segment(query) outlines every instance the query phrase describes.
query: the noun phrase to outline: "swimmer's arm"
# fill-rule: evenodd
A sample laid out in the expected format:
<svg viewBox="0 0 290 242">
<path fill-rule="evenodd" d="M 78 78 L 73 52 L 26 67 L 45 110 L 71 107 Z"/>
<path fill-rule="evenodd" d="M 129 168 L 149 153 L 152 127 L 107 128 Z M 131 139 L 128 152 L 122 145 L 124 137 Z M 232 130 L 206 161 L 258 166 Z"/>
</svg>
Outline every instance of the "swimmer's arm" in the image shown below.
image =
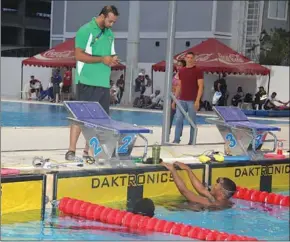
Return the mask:
<svg viewBox="0 0 290 242">
<path fill-rule="evenodd" d="M 205 197 L 200 196 L 195 194 L 187 188 L 185 184 L 179 176 L 176 170 L 174 168 L 171 172 L 175 183 L 179 191 L 188 201 L 197 203 L 208 206 L 213 204 L 211 202 Z"/>
<path fill-rule="evenodd" d="M 195 175 L 190 169 L 187 169 L 187 172 L 190 179 L 192 185 L 199 194 L 206 197 L 210 199 L 212 197 L 210 193 L 207 189 L 199 180 Z"/>
<path fill-rule="evenodd" d="M 195 175 L 192 171 L 190 167 L 187 165 L 183 163 L 179 162 L 175 162 L 175 165 L 179 166 L 182 169 L 187 171 L 190 181 L 193 187 L 197 192 L 199 194 L 206 197 L 212 196 L 211 195 L 207 189 Z"/>
</svg>

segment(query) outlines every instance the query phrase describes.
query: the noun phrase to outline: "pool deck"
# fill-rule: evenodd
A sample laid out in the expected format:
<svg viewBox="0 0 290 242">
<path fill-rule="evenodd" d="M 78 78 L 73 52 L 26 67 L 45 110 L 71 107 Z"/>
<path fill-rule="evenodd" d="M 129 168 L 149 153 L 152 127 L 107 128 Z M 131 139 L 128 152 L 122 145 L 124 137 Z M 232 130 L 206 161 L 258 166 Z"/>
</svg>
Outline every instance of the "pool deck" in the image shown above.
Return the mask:
<svg viewBox="0 0 290 242">
<path fill-rule="evenodd" d="M 67 150 L 69 141 L 69 127 L 1 127 L 1 166 L 7 168 L 16 168 L 25 172 L 45 172 L 50 170 L 45 170 L 35 169 L 32 165 L 33 158 L 37 156 L 54 160 L 60 163 L 65 162 L 64 155 Z M 224 152 L 224 142 L 217 128 L 213 125 L 199 125 L 198 130 L 197 145 L 193 146 L 186 145 L 189 140 L 189 126 L 185 126 L 184 129 L 181 144 L 177 145 L 164 146 L 161 150 L 161 158 L 165 161 L 172 162 L 178 160 L 188 163 L 199 163 L 197 156 L 208 150 L 212 150 Z M 149 158 L 152 152 L 150 146 L 161 141 L 162 127 L 158 126 L 146 126 L 153 131 L 153 134 L 144 135 L 147 137 L 149 146 L 148 151 Z M 289 151 L 289 125 L 285 124 L 274 125 L 281 127 L 282 131 L 277 133 L 278 139 L 284 140 L 284 149 Z M 86 165 L 83 167 L 70 166 L 59 168 L 59 170 L 100 169 L 109 167 L 107 166 L 97 167 L 94 165 Z M 136 146 L 133 150 L 132 156 L 140 156 L 143 151 L 143 141 L 137 140 Z M 40 104 L 49 105 L 63 105 L 61 104 L 54 104 L 47 102 L 1 99 L 2 101 Z M 131 111 L 162 112 L 159 110 L 147 110 L 119 106 L 111 108 Z M 85 141 L 81 134 L 77 147 L 77 156 L 81 156 Z M 215 116 L 214 112 L 198 112 L 198 115 L 209 116 Z M 267 120 L 272 119 L 274 120 L 289 121 L 289 118 L 267 118 Z M 170 141 L 173 141 L 174 129 L 170 137 Z M 264 118 L 253 118 L 256 119 L 266 119 Z"/>
<path fill-rule="evenodd" d="M 45 158 L 49 158 L 60 162 L 65 162 L 64 155 L 67 149 L 69 140 L 69 127 L 62 127 L 20 128 L 5 127 L 1 129 L 1 164 L 2 168 L 16 168 L 28 172 L 39 172 L 39 169 L 34 169 L 32 165 L 32 161 L 35 156 L 39 156 Z M 223 140 L 216 127 L 211 125 L 199 125 L 198 131 L 197 145 L 193 146 L 186 145 L 189 139 L 189 127 L 184 128 L 181 144 L 177 145 L 164 146 L 161 150 L 161 156 L 164 160 L 169 162 L 177 160 L 181 160 L 187 163 L 199 163 L 196 157 L 205 151 L 212 150 L 223 152 L 224 150 Z M 156 143 L 160 143 L 162 130 L 162 127 L 147 127 L 153 130 L 153 134 L 146 135 L 150 146 Z M 277 137 L 284 140 L 284 149 L 289 151 L 289 125 L 279 125 L 282 130 L 277 133 Z M 132 154 L 137 156 L 142 154 L 143 148 L 142 140 L 138 140 Z M 61 170 L 82 169 L 100 169 L 103 167 L 97 167 L 93 165 L 88 165 L 82 168 L 72 166 L 60 168 Z M 85 141 L 81 135 L 77 147 L 77 155 L 81 156 Z M 148 147 L 148 155 L 151 156 L 151 147 Z M 173 141 L 173 134 L 171 134 L 170 141 Z M 107 168 L 109 166 L 104 165 L 103 168 Z"/>
</svg>

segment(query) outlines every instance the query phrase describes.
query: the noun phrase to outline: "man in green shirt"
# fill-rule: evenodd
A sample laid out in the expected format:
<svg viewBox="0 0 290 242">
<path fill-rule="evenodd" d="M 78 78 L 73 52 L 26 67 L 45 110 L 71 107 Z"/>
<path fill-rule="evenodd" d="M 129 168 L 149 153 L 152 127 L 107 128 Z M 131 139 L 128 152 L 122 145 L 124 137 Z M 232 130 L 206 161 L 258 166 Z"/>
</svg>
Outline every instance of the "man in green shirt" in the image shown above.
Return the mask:
<svg viewBox="0 0 290 242">
<path fill-rule="evenodd" d="M 116 55 L 114 45 L 114 35 L 111 28 L 117 20 L 119 14 L 117 8 L 114 6 L 105 6 L 101 11 L 98 17 L 95 17 L 89 22 L 84 25 L 77 31 L 75 39 L 75 50 L 76 66 L 75 79 L 77 86 L 77 95 L 76 99 L 79 101 L 84 101 L 99 102 L 106 112 L 109 113 L 110 97 L 110 84 L 111 66 L 117 64 L 118 58 Z M 76 144 L 81 132 L 80 126 L 75 125 L 71 125 L 70 132 L 70 142 L 69 149 L 64 158 L 71 161 L 75 159 Z M 83 154 L 85 160 L 93 162 L 95 159 L 88 154 L 89 147 L 87 143 Z"/>
</svg>

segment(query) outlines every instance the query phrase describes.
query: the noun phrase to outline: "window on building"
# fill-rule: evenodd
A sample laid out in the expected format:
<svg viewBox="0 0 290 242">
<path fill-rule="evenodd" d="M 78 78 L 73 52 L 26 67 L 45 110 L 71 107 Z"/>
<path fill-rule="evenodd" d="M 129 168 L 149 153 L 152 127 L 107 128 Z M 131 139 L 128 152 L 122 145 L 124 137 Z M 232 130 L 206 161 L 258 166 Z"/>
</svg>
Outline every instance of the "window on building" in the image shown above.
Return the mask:
<svg viewBox="0 0 290 242">
<path fill-rule="evenodd" d="M 268 2 L 268 17 L 269 19 L 282 20 L 286 21 L 287 20 L 288 6 L 288 1 L 280 0 L 272 0 Z"/>
<path fill-rule="evenodd" d="M 45 18 L 50 18 L 51 8 L 51 4 L 50 2 L 31 0 L 26 0 L 26 16 L 28 17 Z"/>
<path fill-rule="evenodd" d="M 20 29 L 16 27 L 1 26 L 1 30 L 2 34 L 1 35 L 1 44 L 4 45 L 15 45 L 15 46 L 19 45 L 19 39 Z"/>
<path fill-rule="evenodd" d="M 48 49 L 50 42 L 50 32 L 48 31 L 37 30 L 31 29 L 26 29 L 25 32 L 25 46 L 42 47 L 47 47 Z"/>
<path fill-rule="evenodd" d="M 1 3 L 1 12 L 6 13 L 12 13 L 16 14 L 18 11 L 18 4 L 17 0 L 2 0 Z"/>
</svg>

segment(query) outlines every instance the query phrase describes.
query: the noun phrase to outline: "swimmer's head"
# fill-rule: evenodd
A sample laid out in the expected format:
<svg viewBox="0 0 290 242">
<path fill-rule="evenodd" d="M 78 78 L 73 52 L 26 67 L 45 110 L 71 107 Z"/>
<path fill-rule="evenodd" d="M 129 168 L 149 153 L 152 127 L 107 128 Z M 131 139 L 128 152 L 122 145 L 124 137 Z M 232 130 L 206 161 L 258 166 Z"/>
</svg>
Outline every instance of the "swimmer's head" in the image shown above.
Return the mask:
<svg viewBox="0 0 290 242">
<path fill-rule="evenodd" d="M 144 216 L 153 217 L 154 215 L 155 210 L 155 206 L 152 200 L 148 198 L 143 198 L 139 200 L 138 200 L 135 205 L 132 212 L 135 214 L 139 214 Z"/>
<path fill-rule="evenodd" d="M 232 197 L 236 191 L 236 184 L 231 179 L 223 177 L 219 177 L 216 181 L 216 183 L 213 187 L 211 191 L 213 192 L 211 193 L 217 197 L 228 199 Z"/>
</svg>

